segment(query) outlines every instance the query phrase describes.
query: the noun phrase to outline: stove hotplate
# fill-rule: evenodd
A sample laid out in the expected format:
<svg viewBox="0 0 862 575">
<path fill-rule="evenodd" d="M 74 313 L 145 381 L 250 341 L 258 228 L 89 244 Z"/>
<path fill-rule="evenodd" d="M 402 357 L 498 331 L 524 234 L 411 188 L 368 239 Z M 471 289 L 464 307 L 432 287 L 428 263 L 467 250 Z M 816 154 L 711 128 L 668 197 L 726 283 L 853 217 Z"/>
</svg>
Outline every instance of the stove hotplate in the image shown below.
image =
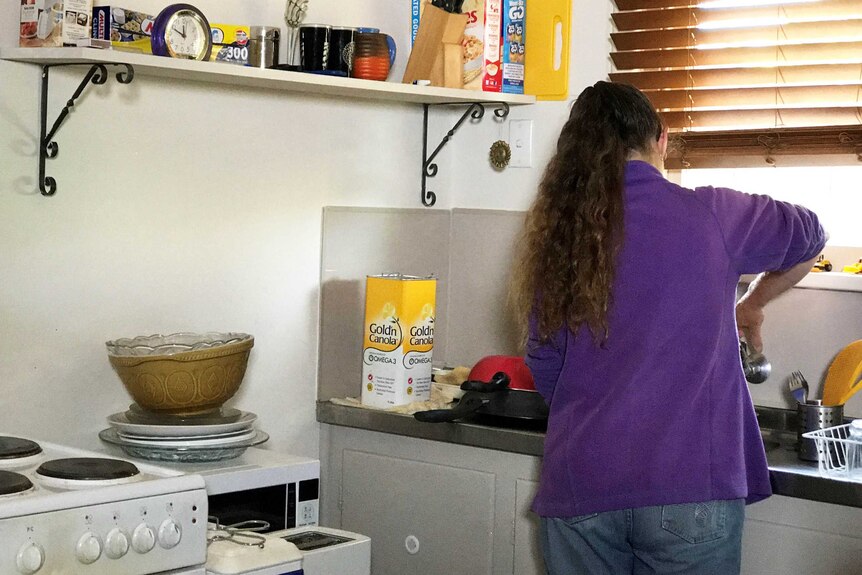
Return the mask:
<svg viewBox="0 0 862 575">
<path fill-rule="evenodd" d="M 0 433 L 0 573 L 87 573 L 91 575 L 145 575 L 203 565 L 206 559 L 206 529 L 208 508 L 204 481 L 200 476 L 42 441 Z"/>
<path fill-rule="evenodd" d="M 0 436 L 0 460 L 13 460 L 30 457 L 38 454 L 42 452 L 41 446 L 34 441 L 17 437 L 7 436 Z"/>
<path fill-rule="evenodd" d="M 0 470 L 0 497 L 19 494 L 34 489 L 33 484 L 26 476 L 13 472 Z"/>
<path fill-rule="evenodd" d="M 130 462 L 116 459 L 97 457 L 75 457 L 50 460 L 42 464 L 36 469 L 36 473 L 44 477 L 78 481 L 93 481 L 127 479 L 137 476 L 140 472 L 136 466 Z"/>
</svg>

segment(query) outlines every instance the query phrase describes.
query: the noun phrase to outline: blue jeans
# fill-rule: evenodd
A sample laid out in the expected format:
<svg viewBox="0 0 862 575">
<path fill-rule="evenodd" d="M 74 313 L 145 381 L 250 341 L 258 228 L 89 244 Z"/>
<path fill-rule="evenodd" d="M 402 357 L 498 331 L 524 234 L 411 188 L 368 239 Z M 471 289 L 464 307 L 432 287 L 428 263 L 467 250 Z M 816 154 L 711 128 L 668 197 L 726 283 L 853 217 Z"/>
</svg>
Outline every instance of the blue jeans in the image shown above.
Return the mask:
<svg viewBox="0 0 862 575">
<path fill-rule="evenodd" d="M 542 518 L 541 527 L 542 548 L 548 575 L 611 575 L 634 574 L 734 575 L 740 572 L 742 535 L 745 509 L 744 499 L 635 508 L 566 518 Z"/>
</svg>

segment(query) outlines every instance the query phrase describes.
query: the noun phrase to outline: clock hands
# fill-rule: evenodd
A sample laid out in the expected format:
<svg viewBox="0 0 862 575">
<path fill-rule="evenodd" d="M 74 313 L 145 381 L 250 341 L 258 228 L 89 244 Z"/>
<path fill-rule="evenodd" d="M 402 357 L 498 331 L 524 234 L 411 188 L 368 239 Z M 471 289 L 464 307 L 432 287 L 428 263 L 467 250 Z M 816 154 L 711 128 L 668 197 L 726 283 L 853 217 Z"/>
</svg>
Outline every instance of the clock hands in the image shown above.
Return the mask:
<svg viewBox="0 0 862 575">
<path fill-rule="evenodd" d="M 184 40 L 186 38 L 185 25 L 183 25 L 183 27 L 182 31 L 178 29 L 174 26 L 173 31 L 180 35 Z"/>
</svg>

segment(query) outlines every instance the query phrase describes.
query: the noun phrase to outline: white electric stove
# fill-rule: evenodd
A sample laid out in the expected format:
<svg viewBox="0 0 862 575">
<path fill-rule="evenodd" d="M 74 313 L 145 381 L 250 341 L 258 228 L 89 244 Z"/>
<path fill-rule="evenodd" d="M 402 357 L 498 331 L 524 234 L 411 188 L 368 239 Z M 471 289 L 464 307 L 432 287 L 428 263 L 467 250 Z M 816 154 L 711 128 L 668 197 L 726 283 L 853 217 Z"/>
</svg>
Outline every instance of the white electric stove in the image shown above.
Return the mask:
<svg viewBox="0 0 862 575">
<path fill-rule="evenodd" d="M 207 550 L 206 535 L 208 507 L 204 481 L 202 477 L 144 463 L 26 438 L 16 435 L 0 433 L 0 572 L 4 575 L 62 575 L 85 573 L 89 575 L 204 575 Z"/>
</svg>

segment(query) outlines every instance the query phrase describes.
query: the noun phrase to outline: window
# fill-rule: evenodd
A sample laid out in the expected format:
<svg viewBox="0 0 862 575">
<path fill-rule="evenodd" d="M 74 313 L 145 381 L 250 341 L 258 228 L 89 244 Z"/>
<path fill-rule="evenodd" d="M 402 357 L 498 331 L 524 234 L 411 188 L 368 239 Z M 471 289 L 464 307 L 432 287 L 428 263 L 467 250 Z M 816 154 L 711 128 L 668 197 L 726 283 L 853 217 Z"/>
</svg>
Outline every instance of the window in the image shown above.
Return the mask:
<svg viewBox="0 0 862 575">
<path fill-rule="evenodd" d="M 862 159 L 862 0 L 616 0 L 617 11 L 612 15 L 617 31 L 613 33 L 615 72 L 611 74 L 611 80 L 630 83 L 642 89 L 656 105 L 674 135 L 678 146 L 667 167 L 708 166 L 722 156 L 756 155 L 769 161 L 780 155 L 852 153 L 852 159 Z"/>
</svg>

